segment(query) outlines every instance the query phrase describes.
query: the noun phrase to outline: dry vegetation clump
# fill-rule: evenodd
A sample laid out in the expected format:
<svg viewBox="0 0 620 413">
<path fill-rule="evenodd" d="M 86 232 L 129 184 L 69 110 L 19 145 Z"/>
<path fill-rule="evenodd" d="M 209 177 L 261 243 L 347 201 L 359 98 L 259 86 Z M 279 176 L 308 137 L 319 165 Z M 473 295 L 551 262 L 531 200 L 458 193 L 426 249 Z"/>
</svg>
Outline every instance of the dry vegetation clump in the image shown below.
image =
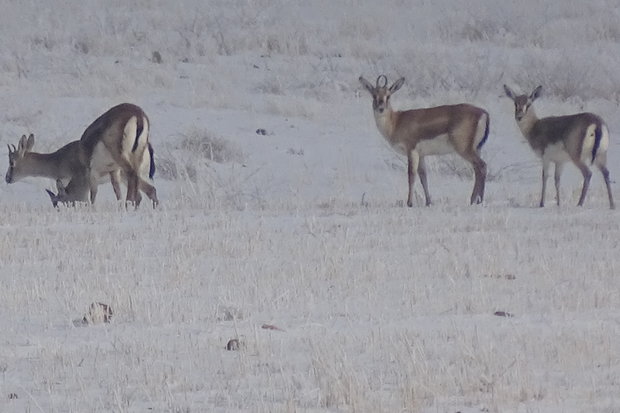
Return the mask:
<svg viewBox="0 0 620 413">
<path fill-rule="evenodd" d="M 204 130 L 195 130 L 185 135 L 181 135 L 180 148 L 189 152 L 199 157 L 215 162 L 219 163 L 236 162 L 241 163 L 244 159 L 243 153 L 240 147 L 234 143 L 223 138 L 215 136 L 209 132 Z"/>
</svg>

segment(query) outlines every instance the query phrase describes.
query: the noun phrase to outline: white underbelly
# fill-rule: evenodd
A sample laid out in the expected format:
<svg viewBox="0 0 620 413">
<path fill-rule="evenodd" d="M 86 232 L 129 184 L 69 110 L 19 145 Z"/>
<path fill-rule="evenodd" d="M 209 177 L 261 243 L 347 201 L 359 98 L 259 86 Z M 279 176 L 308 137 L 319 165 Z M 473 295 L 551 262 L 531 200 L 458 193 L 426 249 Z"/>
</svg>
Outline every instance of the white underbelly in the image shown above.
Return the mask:
<svg viewBox="0 0 620 413">
<path fill-rule="evenodd" d="M 443 155 L 455 152 L 454 151 L 454 148 L 448 138 L 448 135 L 439 135 L 437 137 L 420 141 L 416 146 L 415 149 L 421 156 L 434 155 Z"/>
<path fill-rule="evenodd" d="M 570 157 L 566 150 L 564 143 L 565 142 L 561 142 L 561 141 L 550 145 L 545 148 L 543 153 L 542 158 L 552 162 L 565 162 L 570 160 Z"/>
</svg>

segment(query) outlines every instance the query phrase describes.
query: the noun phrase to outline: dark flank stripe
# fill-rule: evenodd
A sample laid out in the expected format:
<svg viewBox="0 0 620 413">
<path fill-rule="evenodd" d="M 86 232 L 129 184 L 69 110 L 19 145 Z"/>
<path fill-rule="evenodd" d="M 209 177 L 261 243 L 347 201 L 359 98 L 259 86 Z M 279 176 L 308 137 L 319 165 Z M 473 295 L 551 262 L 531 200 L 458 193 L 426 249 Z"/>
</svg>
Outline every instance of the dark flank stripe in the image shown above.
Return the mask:
<svg viewBox="0 0 620 413">
<path fill-rule="evenodd" d="M 138 144 L 139 138 L 143 131 L 144 127 L 143 119 L 140 115 L 138 118 L 137 116 L 137 127 L 135 139 L 132 149 L 132 152 L 135 152 L 138 146 Z"/>
<path fill-rule="evenodd" d="M 602 136 L 602 128 L 600 124 L 599 123 L 596 127 L 595 132 L 595 139 L 592 151 L 592 160 L 591 162 L 593 163 L 596 157 L 598 150 L 599 149 Z"/>
<path fill-rule="evenodd" d="M 150 158 L 149 177 L 151 179 L 153 179 L 156 169 L 154 158 L 154 150 L 152 146 L 149 141 L 148 146 L 148 150 Z"/>
<path fill-rule="evenodd" d="M 478 150 L 480 150 L 487 140 L 488 139 L 490 124 L 490 118 L 488 114 L 484 114 L 486 115 L 486 122 L 485 133 L 483 138 L 479 143 L 476 148 Z"/>
</svg>

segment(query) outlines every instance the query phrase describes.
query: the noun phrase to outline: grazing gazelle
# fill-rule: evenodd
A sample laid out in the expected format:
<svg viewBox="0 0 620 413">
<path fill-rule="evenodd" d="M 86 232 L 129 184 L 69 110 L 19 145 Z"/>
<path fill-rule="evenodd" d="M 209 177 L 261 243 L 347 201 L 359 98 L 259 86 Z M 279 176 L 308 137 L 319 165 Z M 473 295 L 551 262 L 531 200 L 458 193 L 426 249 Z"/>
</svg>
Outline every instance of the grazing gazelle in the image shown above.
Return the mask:
<svg viewBox="0 0 620 413">
<path fill-rule="evenodd" d="M 375 87 L 360 75 L 359 81 L 369 91 L 373 98 L 374 117 L 379 131 L 392 147 L 400 153 L 408 157 L 408 181 L 409 187 L 407 204 L 410 208 L 413 204 L 413 189 L 416 173 L 419 174 L 426 200 L 426 206 L 432 205 L 428 188 L 424 157 L 428 155 L 439 155 L 451 153 L 457 153 L 472 165 L 475 173 L 475 182 L 471 198 L 471 204 L 483 202 L 486 174 L 486 164 L 479 155 L 479 150 L 486 141 L 489 131 L 489 115 L 484 109 L 468 104 L 449 105 L 420 109 L 393 111 L 389 100 L 393 93 L 400 89 L 404 82 L 404 78 L 400 78 L 388 88 L 386 75 L 380 75 L 377 79 Z"/>
<path fill-rule="evenodd" d="M 544 207 L 548 170 L 551 163 L 555 163 L 555 184 L 557 205 L 560 206 L 560 178 L 563 166 L 566 161 L 572 161 L 580 170 L 584 179 L 578 206 L 582 206 L 585 199 L 592 173 L 587 165 L 594 163 L 600 170 L 604 178 L 608 194 L 610 209 L 615 208 L 610 185 L 609 171 L 606 166 L 607 150 L 609 143 L 609 132 L 603 120 L 597 115 L 590 113 L 582 113 L 571 115 L 543 118 L 539 120 L 531 104 L 541 95 L 542 86 L 536 87 L 530 95 L 517 95 L 508 86 L 504 85 L 504 90 L 507 96 L 513 100 L 515 108 L 515 118 L 519 128 L 533 150 L 543 160 L 542 177 L 542 192 L 539 206 Z"/>
<path fill-rule="evenodd" d="M 24 134 L 20 139 L 17 148 L 13 145 L 8 145 L 9 166 L 5 178 L 6 182 L 10 184 L 14 183 L 23 178 L 32 176 L 39 177 L 45 177 L 68 182 L 73 176 L 85 173 L 87 156 L 80 142 L 81 141 L 73 141 L 54 152 L 50 153 L 42 153 L 32 152 L 35 142 L 34 134 L 30 134 L 27 138 Z M 88 201 L 87 195 L 85 197 L 75 200 L 84 201 Z"/>
<path fill-rule="evenodd" d="M 117 198 L 121 198 L 120 183 L 121 173 L 127 182 L 127 192 L 126 201 L 137 206 L 141 200 L 140 189 L 152 200 L 154 207 L 158 202 L 155 187 L 147 181 L 154 175 L 155 167 L 152 147 L 148 141 L 149 127 L 149 122 L 148 118 L 141 108 L 133 104 L 123 103 L 108 110 L 87 127 L 80 140 L 87 157 L 85 174 L 73 176 L 71 182 L 65 187 L 61 182 L 57 180 L 58 194 L 48 191 L 54 205 L 60 202 L 73 202 L 81 199 L 84 193 L 90 190 L 91 202 L 95 200 L 99 180 L 109 174 Z"/>
</svg>

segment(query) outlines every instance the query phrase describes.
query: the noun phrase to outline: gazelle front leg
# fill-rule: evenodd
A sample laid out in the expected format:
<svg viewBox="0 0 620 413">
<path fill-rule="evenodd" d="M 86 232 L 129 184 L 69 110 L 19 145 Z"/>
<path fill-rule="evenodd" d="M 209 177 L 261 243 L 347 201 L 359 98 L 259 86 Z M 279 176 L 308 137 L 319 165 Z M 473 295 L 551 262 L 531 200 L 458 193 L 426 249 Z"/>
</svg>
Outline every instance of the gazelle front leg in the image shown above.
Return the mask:
<svg viewBox="0 0 620 413">
<path fill-rule="evenodd" d="M 548 173 L 549 168 L 550 164 L 550 161 L 544 158 L 543 157 L 542 178 L 542 188 L 541 197 L 539 205 L 539 207 L 544 207 L 545 200 L 546 188 Z"/>
<path fill-rule="evenodd" d="M 430 206 L 432 202 L 428 188 L 427 177 L 425 165 L 424 157 L 420 156 L 419 159 L 417 171 L 425 194 L 426 206 Z"/>
<path fill-rule="evenodd" d="M 407 154 L 408 158 L 408 182 L 409 188 L 407 202 L 407 207 L 413 207 L 413 195 L 416 172 L 418 168 L 420 160 L 420 157 L 418 152 L 414 150 L 408 150 Z M 427 200 L 428 203 L 428 197 Z"/>
<path fill-rule="evenodd" d="M 110 179 L 117 201 L 120 201 L 122 198 L 122 193 L 120 184 L 121 174 L 121 169 L 117 169 L 109 173 Z"/>
<path fill-rule="evenodd" d="M 92 173 L 89 173 L 89 183 L 90 199 L 91 205 L 94 205 L 98 190 L 98 181 L 96 175 Z"/>
<path fill-rule="evenodd" d="M 561 175 L 563 167 L 563 163 L 559 162 L 555 162 L 554 180 L 556 192 L 556 199 L 557 205 L 559 208 L 560 204 L 560 185 Z"/>
</svg>

